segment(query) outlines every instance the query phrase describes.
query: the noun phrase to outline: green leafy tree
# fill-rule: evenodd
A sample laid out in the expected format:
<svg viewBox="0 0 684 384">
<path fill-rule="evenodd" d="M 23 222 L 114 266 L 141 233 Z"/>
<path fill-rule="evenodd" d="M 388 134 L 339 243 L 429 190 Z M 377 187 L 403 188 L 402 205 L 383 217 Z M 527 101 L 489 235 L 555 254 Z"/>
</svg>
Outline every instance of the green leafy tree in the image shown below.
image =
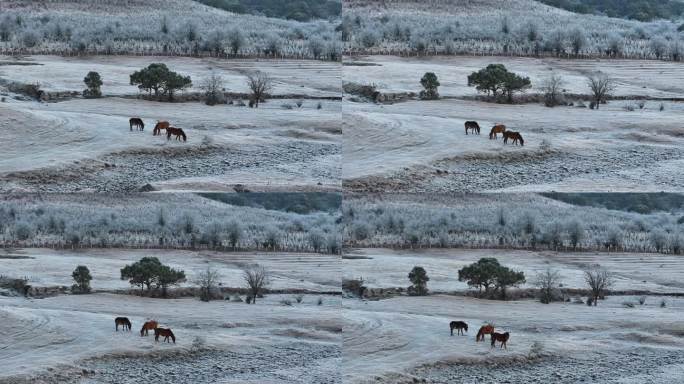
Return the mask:
<svg viewBox="0 0 684 384">
<path fill-rule="evenodd" d="M 428 294 L 427 284 L 429 278 L 424 268 L 419 266 L 415 266 L 408 275 L 408 277 L 412 284 L 408 289 L 409 295 L 423 296 Z"/>
<path fill-rule="evenodd" d="M 192 82 L 190 76 L 183 76 L 175 72 L 169 70 L 165 64 L 161 63 L 153 63 L 147 67 L 130 75 L 130 85 L 137 85 L 139 89 L 147 91 L 150 95 L 153 91 L 155 96 L 159 99 L 163 96 L 168 96 L 168 100 L 172 101 L 175 92 L 191 86 Z"/>
<path fill-rule="evenodd" d="M 420 82 L 424 89 L 420 94 L 421 99 L 438 99 L 439 97 L 438 88 L 440 84 L 436 75 L 432 72 L 426 72 L 421 79 Z"/>
<path fill-rule="evenodd" d="M 469 265 L 458 271 L 458 280 L 466 282 L 469 286 L 476 287 L 481 291 L 483 287 L 486 295 L 489 293 L 489 289 L 495 285 L 496 281 L 496 273 L 500 265 L 496 258 L 482 258 L 477 262 Z"/>
<path fill-rule="evenodd" d="M 531 80 L 527 77 L 522 77 L 514 73 L 508 71 L 503 64 L 490 64 L 485 68 L 473 73 L 468 76 L 468 86 L 475 86 L 477 90 L 497 99 L 501 96 L 506 96 L 507 102 L 512 102 L 514 93 L 523 91 L 531 87 Z"/>
<path fill-rule="evenodd" d="M 75 282 L 75 287 L 79 293 L 86 293 L 90 292 L 90 281 L 93 280 L 89 270 L 86 266 L 80 265 L 72 272 L 72 277 Z"/>
<path fill-rule="evenodd" d="M 154 257 L 143 257 L 142 259 L 121 269 L 121 280 L 125 280 L 128 279 L 130 284 L 135 286 L 139 286 L 142 290 L 145 286 L 149 291 L 158 276 L 159 270 L 162 265 L 158 258 Z"/>
<path fill-rule="evenodd" d="M 165 298 L 167 295 L 167 288 L 170 286 L 177 285 L 187 280 L 184 271 L 180 270 L 176 270 L 166 265 L 162 265 L 158 268 L 157 273 L 156 282 L 158 287 L 162 289 L 162 293 Z"/>
<path fill-rule="evenodd" d="M 515 271 L 508 268 L 509 267 L 501 266 L 496 270 L 495 281 L 495 289 L 500 291 L 502 300 L 506 300 L 506 291 L 508 287 L 514 287 L 519 285 L 525 283 L 526 280 L 523 272 L 519 271 Z"/>
<path fill-rule="evenodd" d="M 101 87 L 103 83 L 100 76 L 98 72 L 90 71 L 84 79 L 84 82 L 87 88 L 82 94 L 86 97 L 101 97 Z"/>
</svg>

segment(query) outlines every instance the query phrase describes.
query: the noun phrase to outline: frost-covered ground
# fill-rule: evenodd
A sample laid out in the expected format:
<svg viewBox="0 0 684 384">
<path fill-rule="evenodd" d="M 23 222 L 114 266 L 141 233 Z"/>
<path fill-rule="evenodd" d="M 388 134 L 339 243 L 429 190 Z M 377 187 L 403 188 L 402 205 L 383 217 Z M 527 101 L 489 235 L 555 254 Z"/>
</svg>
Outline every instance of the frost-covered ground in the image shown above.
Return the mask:
<svg viewBox="0 0 684 384">
<path fill-rule="evenodd" d="M 97 293 L 86 295 L 64 295 L 40 299 L 0 295 L 0 359 L 3 363 L 0 382 L 27 382 L 132 383 L 137 382 L 166 383 L 193 382 L 201 383 L 224 382 L 254 382 L 339 383 L 341 346 L 340 297 L 327 293 L 340 291 L 340 258 L 311 254 L 224 254 L 208 252 L 113 250 L 54 251 L 43 249 L 23 249 L 3 252 L 0 274 L 12 277 L 27 277 L 32 286 L 70 285 L 69 276 L 76 264 L 87 264 L 93 275 L 92 287 Z M 175 268 L 185 270 L 189 283 L 195 279 L 199 271 L 210 265 L 219 272 L 223 287 L 245 287 L 239 268 L 247 264 L 259 263 L 271 273 L 271 288 L 282 290 L 310 290 L 298 304 L 294 294 L 268 294 L 252 306 L 227 299 L 205 303 L 196 298 L 158 299 L 101 292 L 108 289 L 125 288 L 127 283 L 118 279 L 120 267 L 144 256 L 155 256 Z M 176 344 L 155 343 L 152 337 L 141 338 L 138 331 L 146 319 L 155 319 L 174 330 Z M 119 316 L 130 317 L 134 332 L 115 332 L 113 319 Z"/>
<path fill-rule="evenodd" d="M 189 91 L 201 91 L 202 79 L 210 74 L 211 69 L 222 75 L 226 92 L 247 93 L 248 89 L 244 76 L 257 70 L 268 74 L 274 79 L 273 95 L 302 95 L 310 97 L 340 97 L 341 72 L 339 63 L 309 60 L 267 60 L 199 58 L 152 56 L 105 56 L 67 57 L 44 55 L 46 56 L 24 56 L 17 59 L 0 55 L 0 60 L 5 64 L 1 66 L 0 77 L 22 83 L 39 83 L 42 89 L 48 91 L 81 91 L 85 88 L 83 79 L 89 71 L 97 71 L 102 77 L 102 91 L 104 95 L 130 95 L 139 93 L 137 87 L 130 84 L 130 74 L 154 63 L 164 63 L 173 71 L 191 77 L 193 84 Z M 13 63 L 28 63 L 36 65 L 10 65 Z"/>
<path fill-rule="evenodd" d="M 93 294 L 55 297 L 37 300 L 12 297 L 0 297 L 0 318 L 4 325 L 1 331 L 0 358 L 3 363 L 0 381 L 49 383 L 54 382 L 140 382 L 188 382 L 207 383 L 238 379 L 260 382 L 339 383 L 340 338 L 339 297 L 306 295 L 302 303 L 285 306 L 279 303 L 281 299 L 291 299 L 290 295 L 267 295 L 263 301 L 250 306 L 242 302 L 217 301 L 204 303 L 196 299 L 154 299 L 123 295 Z M 152 336 L 141 338 L 138 331 L 146 319 L 155 319 L 172 329 L 176 337 L 176 344 L 155 343 Z M 115 332 L 113 318 L 126 315 L 133 323 L 133 332 Z M 317 305 L 318 296 L 323 298 L 323 305 Z M 266 360 L 261 363 L 256 356 L 263 356 Z"/>
<path fill-rule="evenodd" d="M 71 286 L 72 282 L 71 273 L 78 264 L 88 266 L 93 277 L 92 289 L 96 291 L 131 288 L 127 280 L 120 280 L 120 271 L 125 265 L 133 263 L 144 257 L 157 257 L 163 263 L 184 271 L 188 280 L 180 286 L 192 286 L 200 273 L 210 266 L 221 274 L 223 285 L 227 287 L 243 287 L 242 267 L 253 264 L 259 264 L 268 269 L 271 274 L 271 289 L 300 289 L 318 292 L 333 292 L 339 290 L 341 269 L 339 255 L 328 255 L 308 253 L 225 253 L 206 251 L 110 249 L 56 250 L 33 248 L 14 250 L 0 250 L 0 259 L 2 263 L 1 274 L 16 277 L 26 277 L 31 286 Z"/>
<path fill-rule="evenodd" d="M 644 305 L 639 305 L 634 296 L 609 296 L 596 307 L 572 303 L 555 303 L 544 305 L 533 300 L 499 301 L 444 295 L 434 295 L 426 297 L 398 296 L 377 301 L 344 299 L 343 360 L 345 383 L 408 383 L 424 380 L 433 383 L 489 383 L 494 382 L 521 383 L 635 383 L 639 382 L 670 383 L 678 377 L 684 364 L 682 337 L 684 298 L 669 296 L 648 296 Z M 581 287 L 581 265 L 597 262 L 616 273 L 616 289 L 650 289 L 663 293 L 681 293 L 680 261 L 674 257 L 646 254 L 565 254 L 510 251 L 461 250 L 397 252 L 384 250 L 356 250 L 351 254 L 356 258 L 343 260 L 344 277 L 363 277 L 369 287 L 408 286 L 407 274 L 414 265 L 424 265 L 429 277 L 428 288 L 436 290 L 464 290 L 467 286 L 457 281 L 457 271 L 463 264 L 476 261 L 480 257 L 496 257 L 504 265 L 524 271 L 530 281 L 534 272 L 549 267 L 559 270 L 564 287 Z M 489 343 L 476 343 L 474 339 L 479 325 L 492 322 L 498 330 L 511 332 L 507 350 L 491 349 Z M 449 323 L 452 319 L 466 321 L 470 327 L 466 336 L 449 336 Z M 623 302 L 635 303 L 635 308 L 624 307 Z M 535 341 L 542 346 L 533 348 Z"/>
<path fill-rule="evenodd" d="M 343 105 L 344 160 L 342 173 L 346 189 L 360 191 L 405 191 L 426 192 L 477 191 L 646 191 L 679 190 L 683 187 L 681 170 L 684 163 L 683 134 L 679 116 L 684 109 L 681 102 L 663 101 L 664 111 L 660 110 L 661 101 L 646 100 L 644 108 L 629 112 L 623 108 L 634 100 L 612 101 L 598 110 L 576 107 L 547 108 L 539 104 L 498 104 L 459 99 L 446 99 L 437 101 L 410 101 L 388 105 L 345 101 Z M 681 74 L 669 63 L 622 61 L 617 65 L 580 61 L 551 61 L 543 65 L 536 59 L 486 58 L 412 59 L 370 57 L 369 61 L 377 61 L 382 66 L 344 66 L 345 81 L 377 84 L 380 91 L 418 91 L 420 75 L 426 71 L 435 71 L 441 82 L 440 95 L 471 96 L 476 90 L 466 87 L 467 74 L 492 62 L 512 63 L 515 71 L 531 77 L 534 85 L 557 65 L 557 71 L 570 74 L 566 79 L 568 92 L 587 93 L 582 75 L 593 64 L 619 79 L 618 94 L 661 97 L 681 97 L 684 93 L 676 85 Z M 508 129 L 521 132 L 525 140 L 524 147 L 503 144 L 502 140 L 489 140 L 487 136 L 494 123 L 504 123 Z M 482 128 L 482 135 L 465 135 L 463 125 L 466 120 L 477 120 Z M 633 74 L 645 67 L 652 68 L 653 76 Z M 654 77 L 658 79 L 646 86 L 646 80 Z M 473 67 L 461 68 L 461 60 Z"/>
<path fill-rule="evenodd" d="M 622 291 L 637 290 L 661 293 L 684 293 L 684 260 L 681 256 L 643 253 L 618 253 L 529 251 L 496 249 L 436 249 L 414 250 L 364 249 L 349 250 L 343 258 L 343 278 L 363 278 L 367 287 L 378 288 L 407 287 L 410 283 L 407 276 L 410 270 L 416 265 L 424 267 L 430 278 L 429 287 L 433 290 L 441 292 L 466 291 L 468 287 L 466 283 L 458 281 L 458 270 L 485 257 L 494 257 L 503 265 L 524 272 L 527 282 L 521 288 L 533 288 L 535 275 L 550 268 L 559 272 L 564 288 L 586 288 L 583 271 L 587 266 L 598 264 L 610 271 L 614 274 L 615 282 L 613 289 Z"/>
<path fill-rule="evenodd" d="M 627 309 L 621 304 L 626 298 L 636 302 L 636 298 L 610 297 L 595 307 L 571 303 L 541 304 L 531 300 L 503 302 L 451 296 L 403 297 L 377 301 L 361 301 L 357 299 L 344 299 L 343 360 L 345 383 L 410 383 L 424 379 L 432 383 L 481 383 L 502 382 L 518 384 L 529 383 L 627 383 L 646 382 L 663 384 L 674 382 L 680 375 L 684 359 L 682 338 L 684 302 L 681 298 L 668 299 L 666 308 L 659 307 L 659 298 L 649 297 L 645 305 Z M 498 330 L 511 332 L 507 350 L 491 349 L 488 337 L 486 343 L 475 343 L 475 333 L 483 322 L 492 322 Z M 454 320 L 466 321 L 470 326 L 466 336 L 449 336 L 449 322 Z M 531 349 L 534 342 L 541 342 L 541 357 L 530 358 Z"/>
<path fill-rule="evenodd" d="M 134 191 L 149 183 L 158 190 L 197 191 L 228 191 L 239 183 L 253 190 L 334 190 L 340 188 L 340 102 L 327 100 L 304 100 L 300 109 L 293 99 L 272 100 L 255 109 L 231 105 L 207 106 L 198 102 L 166 103 L 114 97 L 92 100 L 76 99 L 55 103 L 22 102 L 9 97 L 0 106 L 5 145 L 0 157 L 0 191 L 44 191 L 59 192 L 88 191 Z M 99 67 L 105 82 L 103 93 L 110 94 L 137 93 L 137 88 L 128 85 L 128 73 L 155 59 L 130 57 L 65 59 L 46 58 L 45 66 L 23 66 L 16 72 L 3 70 L 2 77 L 29 82 L 39 81 L 47 90 L 81 90 L 84 67 Z M 314 96 L 339 95 L 339 70 L 325 63 L 263 62 L 239 61 L 233 69 L 220 69 L 226 76 L 226 90 L 243 92 L 245 67 L 263 69 L 275 78 L 275 93 Z M 167 141 L 166 137 L 152 136 L 152 128 L 157 120 L 168 120 L 174 126 L 183 128 L 188 136 L 188 142 Z M 185 68 L 199 85 L 202 72 L 205 76 L 213 65 L 204 59 L 175 58 L 182 74 Z M 147 126 L 144 132 L 129 130 L 128 118 L 140 116 Z M 225 60 L 216 66 L 231 66 Z M 130 61 L 130 68 L 118 66 Z M 284 103 L 295 108 L 285 110 Z"/>
</svg>

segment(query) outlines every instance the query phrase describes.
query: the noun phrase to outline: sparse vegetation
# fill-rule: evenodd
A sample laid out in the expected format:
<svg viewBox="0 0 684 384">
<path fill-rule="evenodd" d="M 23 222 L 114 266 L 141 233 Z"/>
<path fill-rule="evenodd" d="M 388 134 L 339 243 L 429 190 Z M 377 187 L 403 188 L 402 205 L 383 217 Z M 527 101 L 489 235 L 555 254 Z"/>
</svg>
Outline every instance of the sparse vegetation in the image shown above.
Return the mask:
<svg viewBox="0 0 684 384">
<path fill-rule="evenodd" d="M 200 291 L 200 300 L 207 302 L 218 297 L 219 296 L 216 290 L 221 283 L 220 282 L 221 276 L 218 271 L 209 265 L 204 271 L 200 272 L 195 281 L 195 284 L 199 285 Z"/>
<path fill-rule="evenodd" d="M 249 266 L 243 269 L 243 278 L 248 288 L 250 301 L 247 303 L 255 304 L 258 297 L 262 297 L 264 289 L 269 285 L 269 273 L 264 267 L 257 264 Z"/>
<path fill-rule="evenodd" d="M 273 82 L 271 78 L 268 74 L 258 71 L 257 72 L 247 75 L 247 85 L 251 92 L 250 102 L 254 103 L 254 107 L 258 108 L 260 102 L 264 100 L 267 94 L 271 91 L 273 86 Z"/>
<path fill-rule="evenodd" d="M 613 285 L 614 281 L 612 275 L 606 270 L 597 265 L 588 269 L 584 273 L 585 281 L 589 288 L 592 294 L 591 299 L 591 303 L 596 307 L 598 303 L 598 300 L 606 295 L 608 289 Z"/>
</svg>

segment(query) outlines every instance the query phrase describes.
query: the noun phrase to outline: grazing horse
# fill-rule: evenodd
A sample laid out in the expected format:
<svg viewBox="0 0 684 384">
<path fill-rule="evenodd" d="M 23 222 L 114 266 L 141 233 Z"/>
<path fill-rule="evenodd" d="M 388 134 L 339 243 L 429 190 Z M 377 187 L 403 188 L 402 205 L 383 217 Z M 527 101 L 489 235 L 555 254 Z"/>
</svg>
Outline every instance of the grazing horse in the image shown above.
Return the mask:
<svg viewBox="0 0 684 384">
<path fill-rule="evenodd" d="M 501 333 L 497 333 L 495 332 L 491 334 L 491 347 L 494 348 L 495 346 L 496 341 L 502 342 L 501 343 L 501 348 L 503 348 L 507 349 L 507 348 L 506 344 L 510 337 L 510 336 L 509 332 Z"/>
<path fill-rule="evenodd" d="M 117 333 L 119 325 L 121 325 L 123 330 L 126 331 L 126 330 L 131 331 L 132 325 L 130 321 L 127 317 L 116 317 L 115 320 L 115 326 Z"/>
<path fill-rule="evenodd" d="M 490 132 L 489 137 L 491 139 L 498 139 L 497 134 L 497 133 L 501 133 L 503 134 L 506 130 L 506 126 L 502 124 L 497 124 L 493 126 Z"/>
<path fill-rule="evenodd" d="M 494 328 L 495 327 L 490 324 L 486 324 L 480 328 L 476 336 L 476 340 L 477 342 L 486 340 L 485 339 L 485 334 L 493 334 L 494 332 Z"/>
<path fill-rule="evenodd" d="M 453 329 L 457 329 L 457 335 L 464 335 L 463 330 L 468 331 L 468 324 L 462 321 L 452 321 L 451 320 L 450 325 L 451 336 L 453 336 Z"/>
<path fill-rule="evenodd" d="M 480 133 L 480 128 L 479 124 L 475 121 L 466 121 L 465 124 L 465 132 L 467 136 L 469 128 L 471 130 L 473 134 L 475 134 L 479 135 Z"/>
<path fill-rule="evenodd" d="M 140 332 L 141 336 L 146 336 L 150 333 L 147 332 L 150 330 L 154 330 L 159 327 L 158 326 L 158 322 L 153 320 L 152 320 L 145 322 L 142 327 Z"/>
<path fill-rule="evenodd" d="M 166 127 L 167 135 L 167 140 L 170 140 L 171 136 L 175 134 L 176 140 L 181 141 L 181 136 L 183 141 L 187 141 L 187 137 L 183 130 L 181 128 L 169 127 L 167 129 Z"/>
<path fill-rule="evenodd" d="M 504 144 L 506 144 L 510 138 L 513 142 L 513 144 L 517 144 L 519 142 L 521 146 L 524 146 L 524 141 L 520 133 L 519 132 L 511 131 L 504 131 L 503 134 L 504 140 Z"/>
<path fill-rule="evenodd" d="M 168 129 L 170 125 L 171 124 L 167 121 L 157 121 L 157 122 L 153 130 L 153 135 L 161 135 L 161 130 L 164 129 Z"/>
<path fill-rule="evenodd" d="M 155 328 L 154 333 L 155 331 L 155 341 L 158 342 L 160 336 L 164 337 L 164 342 L 169 342 L 170 337 L 175 345 L 175 336 L 171 330 L 172 329 L 164 328 Z"/>
<path fill-rule="evenodd" d="M 131 128 L 135 127 L 141 131 L 145 130 L 144 129 L 144 123 L 142 120 L 142 119 L 135 117 L 131 118 L 129 120 L 130 131 L 134 130 Z"/>
</svg>

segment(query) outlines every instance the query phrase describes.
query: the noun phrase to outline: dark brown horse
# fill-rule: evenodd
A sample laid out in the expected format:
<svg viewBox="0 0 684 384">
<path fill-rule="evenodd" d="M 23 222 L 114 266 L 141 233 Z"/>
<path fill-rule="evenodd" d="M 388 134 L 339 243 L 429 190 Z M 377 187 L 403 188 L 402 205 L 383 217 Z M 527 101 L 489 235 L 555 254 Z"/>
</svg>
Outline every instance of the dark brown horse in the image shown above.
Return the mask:
<svg viewBox="0 0 684 384">
<path fill-rule="evenodd" d="M 171 124 L 167 121 L 157 121 L 157 122 L 154 129 L 153 130 L 153 135 L 161 135 L 161 130 L 164 129 L 168 129 L 170 125 Z"/>
<path fill-rule="evenodd" d="M 141 131 L 145 130 L 144 129 L 144 123 L 141 118 L 136 117 L 132 117 L 134 118 L 130 118 L 129 121 L 130 131 L 134 130 L 133 129 L 133 127 L 135 127 Z"/>
<path fill-rule="evenodd" d="M 513 144 L 517 144 L 519 142 L 521 146 L 524 146 L 524 141 L 520 133 L 519 132 L 511 131 L 505 131 L 503 134 L 504 140 L 504 144 L 506 144 L 507 143 L 509 139 L 511 139 Z"/>
<path fill-rule="evenodd" d="M 451 320 L 450 325 L 451 336 L 453 336 L 453 330 L 457 328 L 457 335 L 464 335 L 463 330 L 468 331 L 468 324 L 462 321 L 452 321 Z"/>
<path fill-rule="evenodd" d="M 497 341 L 501 342 L 501 348 L 503 348 L 507 349 L 507 348 L 506 344 L 510 337 L 510 336 L 509 332 L 501 333 L 497 333 L 495 332 L 491 334 L 491 347 L 494 348 Z"/>
<path fill-rule="evenodd" d="M 466 121 L 465 124 L 465 132 L 467 136 L 468 134 L 469 129 L 471 130 L 473 134 L 475 134 L 479 135 L 480 133 L 480 128 L 479 124 L 475 121 Z"/>
<path fill-rule="evenodd" d="M 183 130 L 181 128 L 169 127 L 167 129 L 166 127 L 167 135 L 167 140 L 170 140 L 171 136 L 175 134 L 176 140 L 177 140 L 181 141 L 181 137 L 183 141 L 187 141 L 187 137 Z"/>
<path fill-rule="evenodd" d="M 477 342 L 486 340 L 485 339 L 485 334 L 493 334 L 494 332 L 494 326 L 490 324 L 486 324 L 480 328 L 476 336 L 476 340 Z"/>
<path fill-rule="evenodd" d="M 119 325 L 121 325 L 123 330 L 126 331 L 126 330 L 131 331 L 132 325 L 130 321 L 127 317 L 119 317 L 115 318 L 115 327 L 117 332 L 118 330 Z"/>
<path fill-rule="evenodd" d="M 164 342 L 169 342 L 170 337 L 175 345 L 175 336 L 171 330 L 172 329 L 164 328 L 155 328 L 154 333 L 155 331 L 155 341 L 158 342 L 160 336 L 164 337 Z"/>
<path fill-rule="evenodd" d="M 506 130 L 506 126 L 502 124 L 497 124 L 493 126 L 490 132 L 489 137 L 491 139 L 498 139 L 497 134 L 497 133 L 501 133 L 503 134 Z"/>
<path fill-rule="evenodd" d="M 154 330 L 159 327 L 158 326 L 158 322 L 153 320 L 152 320 L 145 322 L 142 327 L 140 332 L 141 336 L 146 336 L 149 334 L 148 330 Z"/>
</svg>

